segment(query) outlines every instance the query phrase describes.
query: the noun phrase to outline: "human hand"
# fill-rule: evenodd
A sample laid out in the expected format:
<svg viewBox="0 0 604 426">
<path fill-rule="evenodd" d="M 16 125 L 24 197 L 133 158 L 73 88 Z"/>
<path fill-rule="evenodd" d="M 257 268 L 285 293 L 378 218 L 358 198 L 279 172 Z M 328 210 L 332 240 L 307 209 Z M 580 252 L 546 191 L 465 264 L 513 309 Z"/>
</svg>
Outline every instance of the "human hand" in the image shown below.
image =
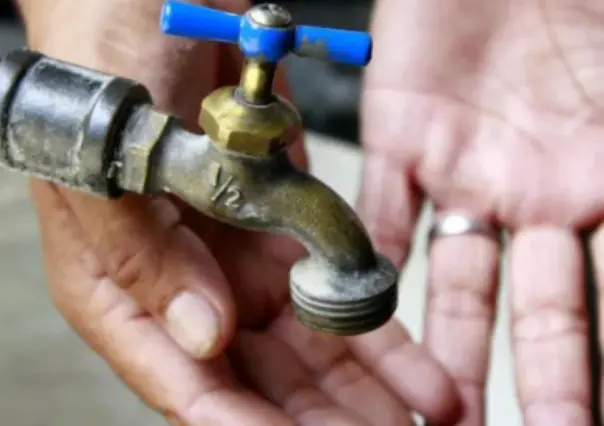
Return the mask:
<svg viewBox="0 0 604 426">
<path fill-rule="evenodd" d="M 150 199 L 131 196 L 119 201 L 104 201 L 41 182 L 32 182 L 32 192 L 40 220 L 46 265 L 54 301 L 65 318 L 138 395 L 175 425 L 360 425 L 399 426 L 411 424 L 410 410 L 415 409 L 437 422 L 454 421 L 459 410 L 453 384 L 420 347 L 413 344 L 404 329 L 394 321 L 374 333 L 347 339 L 329 337 L 309 331 L 296 321 L 288 304 L 288 268 L 302 253 L 301 248 L 285 239 L 244 232 L 209 220 L 170 198 Z M 194 123 L 201 97 L 217 85 L 237 83 L 240 62 L 233 49 L 162 36 L 157 28 L 160 0 L 77 2 L 73 0 L 22 0 L 30 45 L 50 56 L 142 81 L 150 89 L 158 106 Z M 225 0 L 211 5 L 240 12 L 246 4 Z M 300 165 L 305 162 L 301 143 L 291 153 Z"/>
<path fill-rule="evenodd" d="M 408 250 L 421 196 L 428 196 L 440 215 L 458 211 L 480 220 L 490 221 L 510 231 L 509 277 L 517 389 L 526 425 L 590 425 L 590 375 L 583 263 L 578 231 L 601 223 L 604 216 L 604 160 L 601 69 L 604 59 L 599 47 L 604 33 L 601 20 L 604 10 L 598 1 L 491 1 L 471 0 L 443 1 L 380 0 L 374 19 L 374 59 L 368 70 L 364 100 L 364 138 L 367 152 L 363 193 L 360 200 L 362 215 L 379 245 L 401 264 Z M 429 294 L 425 332 L 427 346 L 455 378 L 464 398 L 466 414 L 463 426 L 485 425 L 483 401 L 496 299 L 499 249 L 493 241 L 477 235 L 434 240 L 430 251 Z M 600 227 L 590 241 L 598 272 L 604 272 L 604 228 Z"/>
</svg>

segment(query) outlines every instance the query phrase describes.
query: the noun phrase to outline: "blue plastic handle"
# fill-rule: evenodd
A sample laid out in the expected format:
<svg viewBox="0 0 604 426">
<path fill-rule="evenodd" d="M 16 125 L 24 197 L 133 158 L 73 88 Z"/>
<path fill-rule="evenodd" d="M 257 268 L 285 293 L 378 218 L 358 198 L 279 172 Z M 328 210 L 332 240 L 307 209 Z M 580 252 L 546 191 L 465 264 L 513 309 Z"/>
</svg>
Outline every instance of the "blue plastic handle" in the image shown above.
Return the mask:
<svg viewBox="0 0 604 426">
<path fill-rule="evenodd" d="M 348 65 L 365 66 L 371 61 L 372 43 L 371 36 L 365 32 L 342 30 L 309 26 L 302 26 L 283 28 L 260 26 L 247 17 L 221 11 L 214 9 L 173 0 L 168 0 L 164 3 L 159 24 L 163 32 L 170 35 L 212 41 L 237 44 L 247 57 L 276 62 L 291 52 L 304 56 L 312 56 Z"/>
<path fill-rule="evenodd" d="M 333 29 L 310 26 L 298 26 L 296 30 L 295 45 L 294 52 L 305 56 L 307 51 L 316 51 L 316 54 L 309 54 L 306 56 L 323 56 L 334 62 L 360 66 L 365 66 L 370 62 L 372 51 L 372 41 L 371 37 L 368 33 L 364 32 Z"/>
<path fill-rule="evenodd" d="M 161 15 L 160 24 L 161 30 L 166 34 L 189 38 L 229 43 L 237 43 L 239 39 L 241 23 L 241 16 L 209 8 L 176 1 L 169 0 L 164 3 Z"/>
</svg>

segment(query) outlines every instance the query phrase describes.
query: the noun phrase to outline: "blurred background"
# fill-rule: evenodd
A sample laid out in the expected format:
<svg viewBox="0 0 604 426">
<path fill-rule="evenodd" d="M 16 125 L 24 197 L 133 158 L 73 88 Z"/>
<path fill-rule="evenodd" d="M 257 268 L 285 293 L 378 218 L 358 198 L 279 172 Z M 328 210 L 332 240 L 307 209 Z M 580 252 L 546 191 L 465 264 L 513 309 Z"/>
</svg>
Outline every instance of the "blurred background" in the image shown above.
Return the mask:
<svg viewBox="0 0 604 426">
<path fill-rule="evenodd" d="M 21 176 L 0 171 L 0 320 L 0 425 L 15 426 L 162 426 L 162 420 L 143 406 L 113 375 L 102 361 L 86 347 L 55 312 L 46 289 L 36 222 L 28 197 L 26 182 Z M 358 136 L 358 103 L 360 91 L 360 70 L 340 67 L 303 58 L 289 57 L 286 62 L 295 102 L 301 111 L 308 131 L 307 142 L 313 173 L 330 185 L 352 204 L 356 200 L 361 164 Z M 488 426 L 520 426 L 521 422 L 514 394 L 512 365 L 508 340 L 508 320 L 505 302 L 501 304 L 493 350 L 494 356 L 488 388 Z M 372 2 L 368 0 L 287 0 L 277 2 L 289 8 L 298 23 L 361 30 L 367 28 Z M 422 216 L 413 252 L 402 276 L 400 309 L 397 315 L 409 328 L 414 337 L 420 338 L 425 297 L 425 239 L 430 212 L 426 210 Z M 0 57 L 9 50 L 24 45 L 23 32 L 10 1 L 0 0 Z"/>
</svg>

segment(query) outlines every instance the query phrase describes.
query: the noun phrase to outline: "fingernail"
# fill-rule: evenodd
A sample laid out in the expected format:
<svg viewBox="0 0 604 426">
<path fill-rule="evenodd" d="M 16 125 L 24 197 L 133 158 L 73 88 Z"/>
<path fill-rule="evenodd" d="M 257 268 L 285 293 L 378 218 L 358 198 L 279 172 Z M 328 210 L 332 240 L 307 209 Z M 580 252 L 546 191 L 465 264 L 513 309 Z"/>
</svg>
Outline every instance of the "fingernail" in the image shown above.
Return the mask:
<svg viewBox="0 0 604 426">
<path fill-rule="evenodd" d="M 192 356 L 196 358 L 205 358 L 213 351 L 218 339 L 220 331 L 220 325 L 218 315 L 214 308 L 201 296 L 193 293 L 186 292 L 179 295 L 170 303 L 166 312 L 166 318 L 170 334 L 179 345 L 184 350 Z"/>
</svg>

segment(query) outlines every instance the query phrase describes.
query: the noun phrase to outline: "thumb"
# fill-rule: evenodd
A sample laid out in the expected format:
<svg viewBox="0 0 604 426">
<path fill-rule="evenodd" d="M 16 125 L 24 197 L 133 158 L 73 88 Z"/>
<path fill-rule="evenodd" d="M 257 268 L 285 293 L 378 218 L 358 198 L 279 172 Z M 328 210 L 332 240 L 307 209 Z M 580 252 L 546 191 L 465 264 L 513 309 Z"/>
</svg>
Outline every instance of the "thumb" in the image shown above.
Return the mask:
<svg viewBox="0 0 604 426">
<path fill-rule="evenodd" d="M 362 184 L 360 194 L 357 205 L 358 211 L 378 251 L 385 255 L 400 269 L 407 256 L 410 249 L 420 205 L 420 197 L 417 190 L 412 183 L 407 169 L 402 162 L 395 161 L 386 151 L 374 150 L 367 150 L 364 160 Z"/>
</svg>

